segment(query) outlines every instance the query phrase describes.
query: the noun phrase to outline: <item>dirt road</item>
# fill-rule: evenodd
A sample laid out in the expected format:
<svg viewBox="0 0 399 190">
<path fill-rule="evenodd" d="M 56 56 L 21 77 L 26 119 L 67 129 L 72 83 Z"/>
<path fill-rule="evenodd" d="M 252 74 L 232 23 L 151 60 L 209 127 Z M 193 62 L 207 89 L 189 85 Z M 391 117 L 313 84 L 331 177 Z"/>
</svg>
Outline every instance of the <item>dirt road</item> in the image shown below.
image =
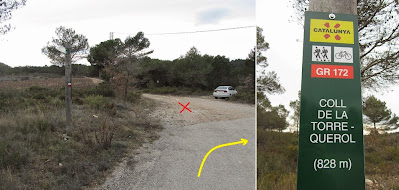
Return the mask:
<svg viewBox="0 0 399 190">
<path fill-rule="evenodd" d="M 128 161 L 122 162 L 107 179 L 100 189 L 195 189 L 255 189 L 255 175 L 256 169 L 255 144 L 256 134 L 254 118 L 255 114 L 254 106 L 229 102 L 225 100 L 215 100 L 210 97 L 181 97 L 144 94 L 144 97 L 154 100 L 159 105 L 152 116 L 160 119 L 165 128 L 160 134 L 160 138 L 154 142 L 146 144 L 133 152 L 134 167 L 130 166 Z M 239 141 L 243 138 L 248 139 L 248 144 L 242 147 L 242 144 L 220 148 L 212 152 L 206 160 L 199 179 L 197 176 L 200 165 L 206 153 L 214 147 L 221 144 Z M 189 102 L 188 108 L 193 112 L 186 110 L 180 113 L 183 108 L 179 103 L 185 105 Z"/>
</svg>

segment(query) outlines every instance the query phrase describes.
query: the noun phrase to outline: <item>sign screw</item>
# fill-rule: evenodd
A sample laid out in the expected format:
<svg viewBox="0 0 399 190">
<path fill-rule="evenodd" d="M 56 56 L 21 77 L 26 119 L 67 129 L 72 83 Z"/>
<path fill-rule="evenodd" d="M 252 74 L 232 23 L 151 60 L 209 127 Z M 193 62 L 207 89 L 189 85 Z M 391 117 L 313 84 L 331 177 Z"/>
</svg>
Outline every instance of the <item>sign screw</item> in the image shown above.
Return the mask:
<svg viewBox="0 0 399 190">
<path fill-rule="evenodd" d="M 333 20 L 334 20 L 336 16 L 334 15 L 336 14 L 330 13 L 329 16 L 330 19 Z"/>
</svg>

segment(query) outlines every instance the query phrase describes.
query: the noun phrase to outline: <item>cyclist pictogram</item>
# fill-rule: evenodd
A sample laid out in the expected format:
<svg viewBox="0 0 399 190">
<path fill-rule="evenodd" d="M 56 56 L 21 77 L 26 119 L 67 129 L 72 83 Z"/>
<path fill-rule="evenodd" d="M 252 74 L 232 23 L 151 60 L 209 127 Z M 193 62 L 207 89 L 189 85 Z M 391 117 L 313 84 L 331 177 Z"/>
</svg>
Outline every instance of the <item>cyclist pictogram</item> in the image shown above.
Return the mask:
<svg viewBox="0 0 399 190">
<path fill-rule="evenodd" d="M 347 63 L 353 63 L 353 51 L 352 47 L 334 47 L 334 62 Z"/>
<path fill-rule="evenodd" d="M 335 58 L 339 59 L 344 58 L 348 60 L 350 60 L 352 57 L 353 56 L 345 51 L 340 51 L 342 52 L 339 52 L 335 54 Z"/>
</svg>

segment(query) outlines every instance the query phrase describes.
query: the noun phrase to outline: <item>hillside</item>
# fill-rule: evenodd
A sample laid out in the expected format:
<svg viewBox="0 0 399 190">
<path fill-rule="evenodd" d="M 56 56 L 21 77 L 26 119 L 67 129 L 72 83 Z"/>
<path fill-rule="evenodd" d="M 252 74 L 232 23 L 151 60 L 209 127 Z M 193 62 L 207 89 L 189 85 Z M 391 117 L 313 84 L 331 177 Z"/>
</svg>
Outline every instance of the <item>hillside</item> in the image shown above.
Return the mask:
<svg viewBox="0 0 399 190">
<path fill-rule="evenodd" d="M 0 63 L 0 75 L 2 75 L 8 72 L 8 70 L 12 69 L 11 68 L 11 67 L 1 62 Z"/>
</svg>

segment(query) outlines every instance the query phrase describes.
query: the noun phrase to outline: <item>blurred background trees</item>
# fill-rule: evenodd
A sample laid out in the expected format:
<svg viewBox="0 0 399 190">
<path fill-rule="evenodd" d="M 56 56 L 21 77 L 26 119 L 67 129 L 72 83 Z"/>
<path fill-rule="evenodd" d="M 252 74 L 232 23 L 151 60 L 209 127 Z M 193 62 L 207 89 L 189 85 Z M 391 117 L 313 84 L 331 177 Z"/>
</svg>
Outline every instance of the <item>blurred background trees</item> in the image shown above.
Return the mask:
<svg viewBox="0 0 399 190">
<path fill-rule="evenodd" d="M 25 5 L 27 0 L 0 0 L 0 35 L 3 35 L 10 31 L 12 28 L 11 24 L 10 23 L 6 23 L 12 18 L 12 12 L 20 7 Z"/>
</svg>

